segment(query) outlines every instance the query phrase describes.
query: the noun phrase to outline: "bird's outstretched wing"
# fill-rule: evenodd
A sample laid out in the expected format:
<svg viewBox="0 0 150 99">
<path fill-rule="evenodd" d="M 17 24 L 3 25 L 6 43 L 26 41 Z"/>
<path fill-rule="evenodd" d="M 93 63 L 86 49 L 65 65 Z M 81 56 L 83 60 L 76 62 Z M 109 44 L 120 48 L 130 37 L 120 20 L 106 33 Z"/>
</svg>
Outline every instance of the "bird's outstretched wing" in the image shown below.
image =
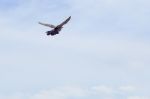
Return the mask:
<svg viewBox="0 0 150 99">
<path fill-rule="evenodd" d="M 57 26 L 61 27 L 67 23 L 71 18 L 71 16 L 68 18 L 63 22 L 59 25 Z"/>
<path fill-rule="evenodd" d="M 51 28 L 55 28 L 57 27 L 53 25 L 40 22 L 38 23 L 40 24 Z"/>
</svg>

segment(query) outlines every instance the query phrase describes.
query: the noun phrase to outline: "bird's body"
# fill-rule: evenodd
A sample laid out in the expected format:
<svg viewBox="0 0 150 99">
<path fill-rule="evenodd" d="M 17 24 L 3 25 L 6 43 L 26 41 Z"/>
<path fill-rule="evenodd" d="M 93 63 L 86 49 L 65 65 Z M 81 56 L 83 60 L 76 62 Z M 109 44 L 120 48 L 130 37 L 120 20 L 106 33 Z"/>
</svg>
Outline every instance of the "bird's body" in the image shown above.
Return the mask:
<svg viewBox="0 0 150 99">
<path fill-rule="evenodd" d="M 51 35 L 52 36 L 60 33 L 58 32 L 60 31 L 58 31 L 54 29 L 50 31 L 45 32 L 48 34 L 46 35 Z"/>
<path fill-rule="evenodd" d="M 49 24 L 47 24 L 39 22 L 39 24 L 52 28 L 54 29 L 51 30 L 46 32 L 48 36 L 49 35 L 54 36 L 54 35 L 59 34 L 59 33 L 63 27 L 63 25 L 64 25 L 71 19 L 71 15 L 70 17 L 65 20 L 65 21 L 60 24 L 56 26 Z"/>
</svg>

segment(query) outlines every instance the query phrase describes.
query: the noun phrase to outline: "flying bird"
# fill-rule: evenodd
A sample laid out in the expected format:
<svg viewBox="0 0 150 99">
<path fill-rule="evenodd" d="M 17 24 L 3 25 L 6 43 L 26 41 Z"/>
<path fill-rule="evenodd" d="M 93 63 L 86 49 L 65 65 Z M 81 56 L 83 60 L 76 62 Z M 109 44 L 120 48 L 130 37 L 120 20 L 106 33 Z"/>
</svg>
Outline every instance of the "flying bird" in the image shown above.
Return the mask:
<svg viewBox="0 0 150 99">
<path fill-rule="evenodd" d="M 59 34 L 59 33 L 63 27 L 63 24 L 64 26 L 67 22 L 68 24 L 68 22 L 71 18 L 71 16 L 68 18 L 60 24 L 56 26 L 51 24 L 47 24 L 45 23 L 39 22 L 39 24 L 52 28 L 52 30 L 46 32 L 47 35 L 49 35 L 53 36 L 57 34 Z"/>
</svg>

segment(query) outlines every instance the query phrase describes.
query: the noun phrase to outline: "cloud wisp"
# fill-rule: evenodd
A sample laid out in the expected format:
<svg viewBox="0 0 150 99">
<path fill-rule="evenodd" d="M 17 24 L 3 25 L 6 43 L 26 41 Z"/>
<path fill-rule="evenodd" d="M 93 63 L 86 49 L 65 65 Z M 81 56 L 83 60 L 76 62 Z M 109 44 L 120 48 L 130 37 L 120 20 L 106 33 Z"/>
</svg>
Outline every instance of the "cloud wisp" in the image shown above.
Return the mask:
<svg viewBox="0 0 150 99">
<path fill-rule="evenodd" d="M 54 88 L 52 88 L 49 90 L 39 91 L 41 92 L 30 95 L 27 95 L 18 93 L 13 95 L 7 96 L 0 96 L 1 98 L 6 99 L 26 99 L 24 98 L 29 99 L 66 99 L 77 98 L 82 99 L 82 98 L 86 99 L 90 99 L 90 97 L 95 97 L 95 99 L 99 99 L 100 98 L 105 99 L 109 98 L 110 99 L 117 99 L 119 95 L 122 99 L 149 99 L 148 96 L 141 96 L 137 94 L 136 95 L 136 90 L 135 90 L 131 92 L 131 89 L 133 89 L 133 86 L 130 86 L 130 89 L 129 86 L 123 86 L 116 88 L 112 88 L 108 86 L 101 85 L 99 86 L 92 86 L 94 87 L 85 88 L 77 86 L 66 86 Z M 120 87 L 121 89 L 124 94 L 121 94 L 120 91 Z M 127 92 L 131 94 L 129 95 L 125 94 L 128 93 Z"/>
</svg>

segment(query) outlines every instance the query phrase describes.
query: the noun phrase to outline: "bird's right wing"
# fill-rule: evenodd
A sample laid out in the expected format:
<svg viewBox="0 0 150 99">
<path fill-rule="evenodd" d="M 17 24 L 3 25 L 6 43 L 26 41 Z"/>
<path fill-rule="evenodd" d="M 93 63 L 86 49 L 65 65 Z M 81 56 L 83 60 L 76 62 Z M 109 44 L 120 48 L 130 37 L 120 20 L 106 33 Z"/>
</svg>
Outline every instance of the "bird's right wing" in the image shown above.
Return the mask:
<svg viewBox="0 0 150 99">
<path fill-rule="evenodd" d="M 59 25 L 58 26 L 62 27 L 64 25 L 67 23 L 68 23 L 68 22 L 71 18 L 71 16 L 68 18 L 63 22 Z"/>
<path fill-rule="evenodd" d="M 55 28 L 57 27 L 53 25 L 40 22 L 38 23 L 40 24 L 51 28 Z"/>
</svg>

